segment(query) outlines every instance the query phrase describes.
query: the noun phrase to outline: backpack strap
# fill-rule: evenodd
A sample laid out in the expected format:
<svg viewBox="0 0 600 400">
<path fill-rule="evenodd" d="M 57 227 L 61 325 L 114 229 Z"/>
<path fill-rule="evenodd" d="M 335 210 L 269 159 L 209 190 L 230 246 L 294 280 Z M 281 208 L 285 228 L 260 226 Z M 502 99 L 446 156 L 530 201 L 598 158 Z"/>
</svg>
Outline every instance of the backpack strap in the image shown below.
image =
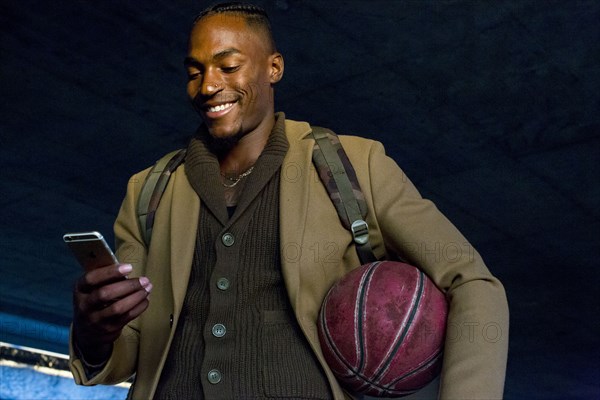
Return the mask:
<svg viewBox="0 0 600 400">
<path fill-rule="evenodd" d="M 377 260 L 372 251 L 369 241 L 368 225 L 365 221 L 368 209 L 364 195 L 361 190 L 354 170 L 336 134 L 324 128 L 312 126 L 312 135 L 315 140 L 315 145 L 313 151 L 313 161 L 320 177 L 337 211 L 343 226 L 351 232 L 353 237 L 360 262 L 364 264 Z"/>
<path fill-rule="evenodd" d="M 149 246 L 151 238 L 155 214 L 172 173 L 183 163 L 186 153 L 186 149 L 180 149 L 167 154 L 157 161 L 148 174 L 142 188 L 137 205 L 137 214 L 141 232 L 146 246 Z"/>
</svg>

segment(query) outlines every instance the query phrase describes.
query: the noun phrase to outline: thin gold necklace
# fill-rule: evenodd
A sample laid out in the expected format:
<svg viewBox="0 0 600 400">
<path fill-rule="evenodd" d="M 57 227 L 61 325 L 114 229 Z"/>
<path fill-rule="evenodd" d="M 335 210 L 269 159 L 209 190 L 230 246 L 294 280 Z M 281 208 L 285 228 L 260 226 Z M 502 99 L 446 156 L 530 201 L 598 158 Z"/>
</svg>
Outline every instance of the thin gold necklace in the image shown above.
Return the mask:
<svg viewBox="0 0 600 400">
<path fill-rule="evenodd" d="M 251 174 L 254 168 L 254 166 L 252 166 L 246 171 L 234 178 L 229 177 L 225 175 L 225 174 L 221 172 L 222 177 L 226 180 L 233 182 L 234 183 L 228 184 L 226 182 L 222 181 L 222 185 L 227 188 L 231 188 L 236 186 L 241 180 L 243 178 Z"/>
</svg>

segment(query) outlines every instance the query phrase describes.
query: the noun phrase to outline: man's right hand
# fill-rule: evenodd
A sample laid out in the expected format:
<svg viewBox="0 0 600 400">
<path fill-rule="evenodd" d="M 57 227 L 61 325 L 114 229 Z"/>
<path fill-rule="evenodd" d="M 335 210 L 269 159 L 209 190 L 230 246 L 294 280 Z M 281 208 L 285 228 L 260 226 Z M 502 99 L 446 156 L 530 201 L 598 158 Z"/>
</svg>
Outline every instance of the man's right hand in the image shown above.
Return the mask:
<svg viewBox="0 0 600 400">
<path fill-rule="evenodd" d="M 149 304 L 148 296 L 152 288 L 150 281 L 145 277 L 127 279 L 127 275 L 131 272 L 132 268 L 130 264 L 118 264 L 95 269 L 84 274 L 77 281 L 74 288 L 73 297 L 74 314 L 73 327 L 74 342 L 84 359 L 91 364 L 100 364 L 109 358 L 113 343 L 119 336 L 124 326 L 145 311 Z"/>
</svg>

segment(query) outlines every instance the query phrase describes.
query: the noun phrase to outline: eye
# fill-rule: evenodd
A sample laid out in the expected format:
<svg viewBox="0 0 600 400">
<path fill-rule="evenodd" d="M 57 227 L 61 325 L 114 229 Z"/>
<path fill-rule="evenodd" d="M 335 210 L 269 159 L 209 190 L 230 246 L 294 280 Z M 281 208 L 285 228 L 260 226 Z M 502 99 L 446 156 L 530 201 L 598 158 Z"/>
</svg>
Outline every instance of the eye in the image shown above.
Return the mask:
<svg viewBox="0 0 600 400">
<path fill-rule="evenodd" d="M 199 71 L 188 71 L 188 80 L 194 80 L 200 77 L 203 74 Z"/>
<path fill-rule="evenodd" d="M 237 72 L 235 71 L 239 70 L 240 66 L 228 66 L 224 67 L 221 67 L 221 69 L 224 73 L 228 73 L 226 74 Z"/>
</svg>

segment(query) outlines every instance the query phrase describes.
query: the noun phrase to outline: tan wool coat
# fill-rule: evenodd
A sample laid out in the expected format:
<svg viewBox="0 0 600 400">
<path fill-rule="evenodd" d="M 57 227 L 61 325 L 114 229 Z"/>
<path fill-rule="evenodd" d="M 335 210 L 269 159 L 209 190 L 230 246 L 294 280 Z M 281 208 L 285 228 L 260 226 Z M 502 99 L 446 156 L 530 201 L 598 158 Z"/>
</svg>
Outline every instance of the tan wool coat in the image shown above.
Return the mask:
<svg viewBox="0 0 600 400">
<path fill-rule="evenodd" d="M 489 271 L 479 255 L 457 229 L 437 209 L 430 201 L 423 199 L 395 162 L 385 154 L 380 142 L 349 136 L 339 137 L 355 169 L 369 208 L 367 220 L 370 230 L 370 241 L 376 255 L 380 258 L 396 254 L 422 269 L 446 295 L 450 304 L 439 398 L 448 399 L 489 399 L 502 398 L 508 347 L 508 307 L 503 286 Z M 142 171 L 131 178 L 124 201 L 115 224 L 118 260 L 134 265 L 132 276 L 147 276 L 154 285 L 148 309 L 125 328 L 113 348 L 112 356 L 102 371 L 91 379 L 86 377 L 82 364 L 71 348 L 71 368 L 77 383 L 86 385 L 119 383 L 136 373 L 133 399 L 150 399 L 154 393 L 175 331 L 185 295 L 194 251 L 200 206 L 199 198 L 188 182 L 183 164 L 171 177 L 158 209 L 150 248 L 146 249 L 138 227 L 136 205 L 142 185 L 149 170 Z M 280 188 L 280 234 L 282 271 L 288 295 L 299 325 L 325 371 L 335 398 L 342 399 L 346 396 L 323 359 L 317 335 L 317 316 L 324 297 L 331 286 L 359 263 L 350 233 L 341 224 L 332 202 L 318 176 L 311 159 L 314 144 L 308 123 L 285 120 L 289 148 L 282 166 Z"/>
</svg>

